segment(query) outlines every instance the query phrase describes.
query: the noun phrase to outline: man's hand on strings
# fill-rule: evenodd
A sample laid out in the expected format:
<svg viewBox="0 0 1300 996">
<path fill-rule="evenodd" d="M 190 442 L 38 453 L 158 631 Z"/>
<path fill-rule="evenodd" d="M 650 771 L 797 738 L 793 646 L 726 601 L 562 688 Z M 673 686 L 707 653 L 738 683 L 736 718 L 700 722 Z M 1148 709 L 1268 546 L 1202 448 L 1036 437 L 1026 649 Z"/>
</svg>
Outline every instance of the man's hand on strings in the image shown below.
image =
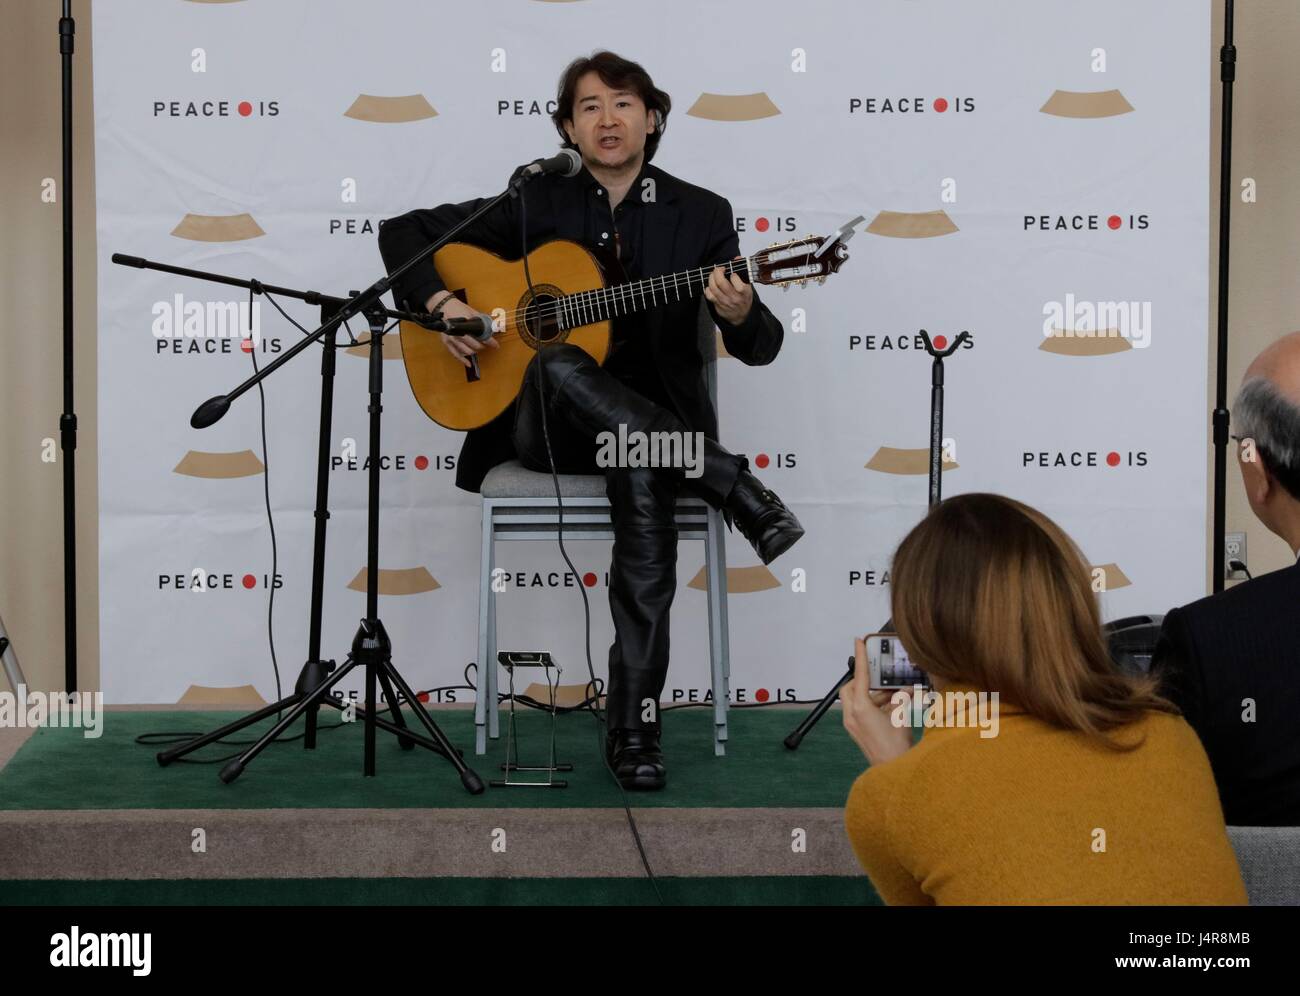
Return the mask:
<svg viewBox="0 0 1300 996">
<path fill-rule="evenodd" d="M 724 268 L 720 265 L 713 268 L 704 291 L 705 298 L 713 304 L 722 319 L 732 325 L 740 325 L 748 315 L 753 303 L 753 288 L 733 272 L 729 277 L 724 274 Z"/>
</svg>

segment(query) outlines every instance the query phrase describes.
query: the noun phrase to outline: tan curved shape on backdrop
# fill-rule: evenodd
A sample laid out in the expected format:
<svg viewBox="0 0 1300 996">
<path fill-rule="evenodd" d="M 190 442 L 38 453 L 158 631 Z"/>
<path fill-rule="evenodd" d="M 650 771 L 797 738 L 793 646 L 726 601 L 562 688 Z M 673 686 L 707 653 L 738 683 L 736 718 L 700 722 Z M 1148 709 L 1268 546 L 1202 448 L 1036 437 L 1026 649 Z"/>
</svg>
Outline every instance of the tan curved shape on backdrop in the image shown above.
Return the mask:
<svg viewBox="0 0 1300 996">
<path fill-rule="evenodd" d="M 204 242 L 229 242 L 245 240 L 263 236 L 266 234 L 249 213 L 224 216 L 212 216 L 187 213 L 170 234 L 175 237 Z"/>
<path fill-rule="evenodd" d="M 401 346 L 400 334 L 395 331 L 385 334 L 382 351 L 384 360 L 401 360 L 403 356 Z M 368 359 L 370 352 L 369 341 L 371 336 L 367 332 L 357 337 L 359 345 L 347 347 L 343 350 L 346 354 Z"/>
<path fill-rule="evenodd" d="M 177 704 L 215 706 L 259 706 L 267 704 L 264 698 L 258 693 L 253 685 L 221 687 L 203 686 L 191 684 Z"/>
<path fill-rule="evenodd" d="M 929 476 L 929 448 L 906 449 L 881 446 L 863 467 L 879 472 L 900 475 L 918 475 Z M 941 461 L 941 472 L 956 469 L 959 465 L 954 461 Z"/>
<path fill-rule="evenodd" d="M 263 473 L 265 468 L 259 457 L 251 450 L 231 452 L 210 452 L 189 450 L 173 470 L 173 473 L 200 478 L 215 479 L 229 479 L 253 476 Z"/>
<path fill-rule="evenodd" d="M 1108 329 L 1093 333 L 1068 332 L 1054 327 L 1052 337 L 1043 337 L 1038 348 L 1043 351 L 1066 356 L 1092 356 L 1111 355 L 1133 349 L 1131 342 L 1116 329 Z"/>
<path fill-rule="evenodd" d="M 379 569 L 378 592 L 383 595 L 408 595 L 436 590 L 441 586 L 426 568 L 421 566 L 403 569 Z M 364 566 L 348 585 L 349 589 L 363 593 L 367 591 L 368 577 L 368 569 Z"/>
<path fill-rule="evenodd" d="M 557 707 L 571 708 L 580 705 L 586 697 L 587 683 L 566 685 L 562 684 L 555 687 L 555 702 Z M 545 704 L 550 702 L 550 692 L 545 682 L 532 682 L 521 694 Z M 516 678 L 516 692 L 519 693 L 518 682 L 523 674 L 541 671 L 537 668 L 519 669 Z M 605 695 L 599 695 L 597 706 L 604 706 Z"/>
<path fill-rule="evenodd" d="M 958 228 L 948 215 L 942 210 L 926 212 L 900 212 L 883 210 L 876 215 L 865 230 L 870 233 L 881 236 L 901 238 L 925 238 L 942 236 L 958 232 Z"/>
<path fill-rule="evenodd" d="M 742 121 L 755 120 L 780 115 L 780 111 L 764 91 L 741 95 L 729 95 L 702 93 L 686 112 L 689 116 L 718 121 Z"/>
<path fill-rule="evenodd" d="M 1056 90 L 1040 109 L 1041 113 L 1070 118 L 1100 118 L 1120 115 L 1135 111 L 1132 106 L 1117 88 L 1108 91 L 1082 92 Z"/>
<path fill-rule="evenodd" d="M 436 117 L 438 113 L 422 94 L 399 96 L 383 96 L 359 94 L 343 115 L 358 120 L 380 123 L 404 123 Z"/>
<path fill-rule="evenodd" d="M 755 566 L 728 568 L 726 572 L 726 584 L 727 594 L 741 594 L 780 587 L 782 585 L 765 565 L 753 565 Z M 705 568 L 701 567 L 695 576 L 688 583 L 687 587 L 702 591 L 707 591 L 707 576 Z"/>
<path fill-rule="evenodd" d="M 734 358 L 726 349 L 723 339 L 721 331 L 715 328 L 715 347 L 717 359 Z"/>
<path fill-rule="evenodd" d="M 1104 573 L 1106 589 L 1108 591 L 1130 586 L 1132 582 L 1116 563 L 1102 565 L 1092 565 L 1092 570 L 1101 569 Z"/>
</svg>

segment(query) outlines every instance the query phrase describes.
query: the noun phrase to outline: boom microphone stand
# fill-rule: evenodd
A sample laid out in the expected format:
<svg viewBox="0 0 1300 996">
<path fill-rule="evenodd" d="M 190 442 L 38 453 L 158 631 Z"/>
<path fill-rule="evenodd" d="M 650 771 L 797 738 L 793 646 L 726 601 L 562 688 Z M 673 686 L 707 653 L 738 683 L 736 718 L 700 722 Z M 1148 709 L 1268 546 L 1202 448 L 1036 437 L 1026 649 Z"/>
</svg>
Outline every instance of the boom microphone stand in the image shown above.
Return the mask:
<svg viewBox="0 0 1300 996">
<path fill-rule="evenodd" d="M 323 352 L 316 519 L 309 653 L 292 695 L 207 734 L 156 756 L 161 766 L 289 707 L 287 713 L 249 749 L 226 765 L 218 775 L 224 783 L 232 782 L 263 749 L 276 739 L 300 716 L 306 714 L 305 748 L 315 748 L 317 709 L 324 704 L 341 710 L 345 707 L 326 693 L 358 664 L 366 670 L 365 737 L 364 774 L 375 774 L 375 733 L 377 726 L 395 734 L 404 751 L 418 744 L 446 757 L 458 771 L 467 790 L 476 795 L 485 789 L 479 776 L 468 768 L 393 664 L 391 642 L 378 615 L 378 526 L 380 502 L 380 460 L 371 459 L 368 480 L 367 560 L 367 605 L 349 655 L 341 667 L 320 658 L 320 624 L 322 608 L 325 523 L 329 516 L 327 498 L 333 375 L 338 328 L 358 313 L 364 312 L 370 329 L 369 446 L 372 457 L 380 452 L 383 344 L 386 319 L 406 320 L 453 334 L 467 334 L 427 315 L 386 309 L 379 300 L 404 273 L 509 196 L 517 196 L 518 188 L 536 173 L 514 177 L 507 189 L 362 293 L 354 293 L 346 299 L 158 263 L 121 254 L 111 256 L 114 263 L 182 275 L 322 305 L 323 324 L 227 395 L 219 395 L 201 404 L 191 417 L 191 426 L 202 429 L 221 419 L 234 399 L 251 389 L 310 345 L 328 335 Z M 405 725 L 394 684 L 432 738 L 423 737 Z M 380 684 L 391 707 L 391 722 L 378 717 L 376 707 L 376 683 Z"/>
<path fill-rule="evenodd" d="M 968 330 L 963 330 L 945 350 L 936 350 L 927 332 L 920 330 L 926 351 L 933 357 L 930 423 L 928 497 L 928 506 L 932 507 L 941 500 L 941 462 L 943 431 L 944 360 L 970 338 Z M 838 698 L 840 689 L 854 677 L 855 657 L 851 655 L 848 659 L 847 671 L 804 719 L 795 730 L 784 739 L 785 746 L 791 750 L 797 749 L 804 738 L 815 726 Z M 881 632 L 892 632 L 892 618 L 882 626 Z"/>
<path fill-rule="evenodd" d="M 420 745 L 447 758 L 457 770 L 466 789 L 475 795 L 484 791 L 481 779 L 468 768 L 391 661 L 391 644 L 378 614 L 378 525 L 380 505 L 379 460 L 371 460 L 368 484 L 367 609 L 343 666 L 320 658 L 320 642 L 325 538 L 333 380 L 339 326 L 368 298 L 364 311 L 370 329 L 369 442 L 371 455 L 379 453 L 381 427 L 383 342 L 386 319 L 417 320 L 420 316 L 388 310 L 378 301 L 385 279 L 347 300 L 280 287 L 113 254 L 114 263 L 164 271 L 321 304 L 323 314 L 334 313 L 315 331 L 229 394 L 208 400 L 196 410 L 190 421 L 196 429 L 211 425 L 227 412 L 230 402 L 315 341 L 329 334 L 322 356 L 322 383 L 309 656 L 297 680 L 293 694 L 221 728 L 156 755 L 161 766 L 287 708 L 281 719 L 253 745 L 222 768 L 218 776 L 227 784 L 235 780 L 247 765 L 305 712 L 307 719 L 304 742 L 308 750 L 315 747 L 318 706 L 328 705 L 341 710 L 346 707 L 327 693 L 358 664 L 366 668 L 365 725 L 363 772 L 368 776 L 375 774 L 375 733 L 377 726 L 397 735 L 404 751 Z M 399 689 L 430 737 L 421 736 L 407 726 L 394 687 Z M 389 721 L 378 717 L 376 706 L 376 684 L 381 685 L 391 709 Z"/>
</svg>

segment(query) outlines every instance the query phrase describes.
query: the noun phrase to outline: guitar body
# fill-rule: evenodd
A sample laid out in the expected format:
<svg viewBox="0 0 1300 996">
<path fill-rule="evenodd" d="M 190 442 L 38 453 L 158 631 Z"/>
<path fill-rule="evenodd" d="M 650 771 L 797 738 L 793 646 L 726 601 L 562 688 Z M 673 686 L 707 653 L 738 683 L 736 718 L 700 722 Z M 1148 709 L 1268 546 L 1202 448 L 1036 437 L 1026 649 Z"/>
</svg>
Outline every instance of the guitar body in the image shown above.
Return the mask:
<svg viewBox="0 0 1300 996">
<path fill-rule="evenodd" d="M 603 288 L 616 265 L 613 260 L 570 240 L 554 240 L 531 251 L 527 259 L 537 299 L 531 298 L 522 259 L 507 261 L 493 253 L 464 243 L 451 243 L 437 251 L 432 259 L 445 286 L 474 310 L 505 321 L 495 336 L 499 348 L 487 348 L 476 353 L 477 369 L 467 367 L 447 350 L 438 334 L 410 322 L 401 322 L 400 335 L 404 364 L 413 393 L 424 412 L 437 423 L 449 429 L 462 431 L 481 427 L 506 410 L 519 393 L 527 367 L 542 342 L 564 341 L 578 346 L 603 365 L 609 349 L 612 323 L 607 320 L 564 330 L 546 316 L 548 303 L 564 295 Z"/>
<path fill-rule="evenodd" d="M 530 293 L 523 259 L 508 261 L 493 253 L 464 243 L 451 243 L 434 253 L 433 262 L 446 287 L 469 307 L 494 319 L 496 347 L 476 352 L 469 368 L 447 350 L 438 334 L 412 322 L 401 321 L 400 337 L 405 368 L 416 399 L 429 418 L 449 429 L 463 431 L 479 428 L 506 411 L 519 392 L 528 366 L 539 349 L 550 343 L 566 342 L 581 348 L 603 366 L 609 351 L 613 316 L 641 312 L 702 294 L 715 266 L 756 284 L 805 286 L 810 279 L 822 284 L 849 257 L 845 244 L 862 218 L 857 217 L 828 238 L 808 234 L 745 257 L 627 283 L 616 256 L 606 250 L 589 248 L 571 240 L 555 240 L 541 245 L 526 256 L 534 290 Z"/>
</svg>

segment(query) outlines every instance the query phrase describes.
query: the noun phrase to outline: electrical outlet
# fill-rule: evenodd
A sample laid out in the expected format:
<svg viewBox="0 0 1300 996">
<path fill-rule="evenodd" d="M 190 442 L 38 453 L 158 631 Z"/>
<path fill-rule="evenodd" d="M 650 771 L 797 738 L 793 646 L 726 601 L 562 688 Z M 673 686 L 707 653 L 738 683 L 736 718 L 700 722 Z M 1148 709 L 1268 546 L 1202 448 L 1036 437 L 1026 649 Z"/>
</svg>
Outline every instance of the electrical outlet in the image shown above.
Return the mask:
<svg viewBox="0 0 1300 996">
<path fill-rule="evenodd" d="M 1225 580 L 1245 580 L 1248 576 L 1243 572 L 1238 570 L 1234 571 L 1231 565 L 1232 560 L 1239 560 L 1244 564 L 1248 564 L 1246 550 L 1246 535 L 1243 531 L 1225 534 Z"/>
</svg>

